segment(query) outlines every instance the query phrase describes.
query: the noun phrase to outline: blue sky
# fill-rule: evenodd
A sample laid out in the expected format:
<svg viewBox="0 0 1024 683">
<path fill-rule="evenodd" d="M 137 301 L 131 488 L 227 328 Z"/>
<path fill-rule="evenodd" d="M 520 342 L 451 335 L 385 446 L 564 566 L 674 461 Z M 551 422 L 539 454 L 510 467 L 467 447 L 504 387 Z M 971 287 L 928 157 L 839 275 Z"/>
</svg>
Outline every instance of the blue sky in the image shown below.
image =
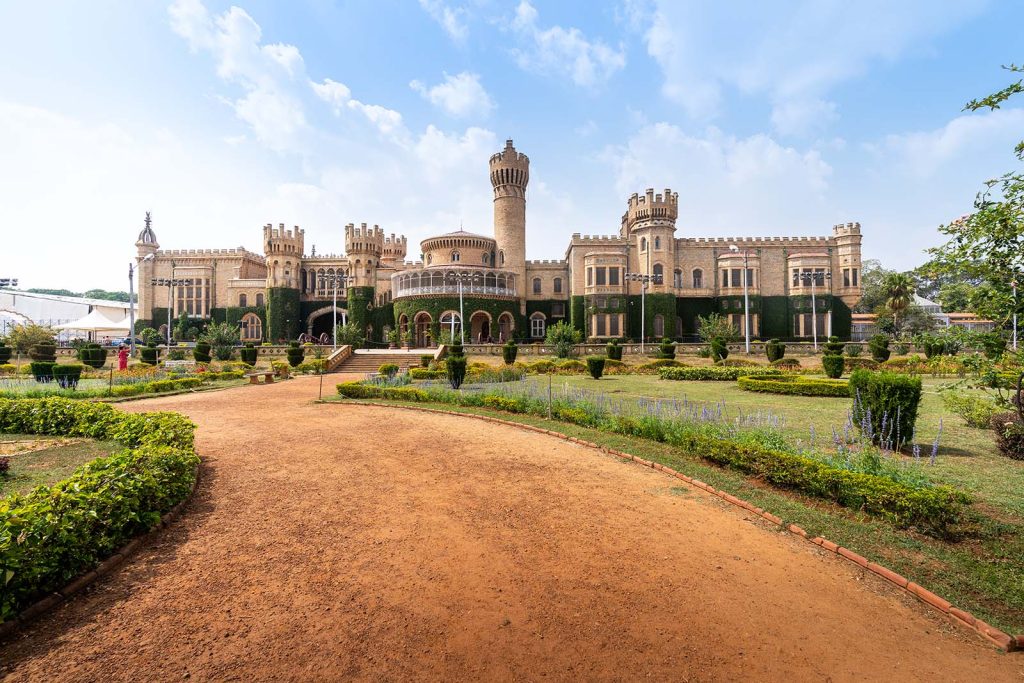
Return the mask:
<svg viewBox="0 0 1024 683">
<path fill-rule="evenodd" d="M 124 3 L 0 2 L 0 214 L 4 223 L 0 277 L 20 277 L 23 286 L 122 288 L 144 211 L 152 210 L 158 239 L 166 248 L 261 246 L 261 224 L 300 224 L 319 253 L 341 252 L 343 224 L 365 222 L 408 236 L 413 259 L 421 238 L 459 227 L 489 234 L 492 214 L 486 160 L 509 137 L 532 158 L 528 213 L 528 257 L 560 258 L 572 232 L 613 234 L 630 193 L 669 186 L 681 195 L 677 235 L 826 235 L 835 222 L 862 222 L 865 254 L 896 268 L 913 268 L 939 239 L 935 227 L 968 211 L 982 181 L 1017 167 L 1011 148 L 1024 134 L 1022 103 L 994 112 L 964 114 L 962 104 L 1011 82 L 999 65 L 1024 61 L 1024 5 L 1018 2 L 836 2 L 825 0 L 729 3 L 634 0 L 591 2 L 404 0 L 349 1 L 187 0 Z"/>
</svg>

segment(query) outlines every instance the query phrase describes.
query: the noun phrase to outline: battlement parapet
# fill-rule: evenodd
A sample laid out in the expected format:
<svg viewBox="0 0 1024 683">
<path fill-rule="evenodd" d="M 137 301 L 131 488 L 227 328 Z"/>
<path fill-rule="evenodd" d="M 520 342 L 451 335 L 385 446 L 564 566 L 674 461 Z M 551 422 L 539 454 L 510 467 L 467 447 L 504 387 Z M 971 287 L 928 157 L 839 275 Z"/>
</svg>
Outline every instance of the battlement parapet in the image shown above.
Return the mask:
<svg viewBox="0 0 1024 683">
<path fill-rule="evenodd" d="M 829 243 L 834 241 L 834 237 L 816 236 L 785 236 L 753 237 L 747 236 L 745 237 L 711 237 L 677 238 L 677 243 L 704 245 L 727 245 L 732 244 L 775 245 L 782 246 L 786 245 L 815 244 Z"/>
<path fill-rule="evenodd" d="M 362 223 L 357 227 L 352 223 L 345 225 L 345 249 L 348 254 L 367 254 L 378 257 L 382 254 L 385 240 L 384 232 L 377 224 L 369 228 L 366 223 Z"/>
<path fill-rule="evenodd" d="M 665 188 L 664 194 L 655 194 L 654 188 L 648 188 L 644 194 L 634 193 L 628 200 L 627 210 L 622 219 L 623 226 L 628 230 L 633 228 L 636 224 L 645 222 L 674 224 L 678 216 L 678 193 L 673 193 L 670 188 Z"/>
<path fill-rule="evenodd" d="M 298 239 L 304 236 L 304 230 L 297 226 L 292 229 L 286 229 L 284 223 L 280 223 L 276 229 L 270 222 L 263 227 L 265 240 L 274 239 L 280 239 L 291 240 Z"/>
<path fill-rule="evenodd" d="M 592 243 L 613 244 L 625 244 L 624 240 L 620 236 L 614 235 L 582 235 L 579 233 L 573 233 L 571 238 L 572 244 Z"/>
<path fill-rule="evenodd" d="M 235 248 L 184 249 L 157 250 L 156 255 L 159 257 L 178 257 L 195 256 L 199 257 L 210 256 L 238 256 L 249 257 L 253 259 L 262 261 L 264 257 L 248 250 L 243 247 Z"/>
<path fill-rule="evenodd" d="M 840 223 L 833 226 L 833 232 L 836 237 L 844 236 L 861 235 L 861 226 L 859 222 L 848 222 L 844 224 Z"/>
<path fill-rule="evenodd" d="M 526 155 L 515 150 L 513 142 L 510 138 L 506 143 L 505 149 L 491 156 L 489 162 L 490 178 L 495 194 L 495 198 L 512 196 L 521 198 L 525 196 L 525 191 L 529 181 L 529 159 Z"/>
<path fill-rule="evenodd" d="M 565 260 L 557 259 L 539 259 L 535 260 L 527 260 L 526 263 L 527 267 L 546 267 L 550 268 L 555 267 L 562 268 L 566 268 L 568 265 Z"/>
</svg>

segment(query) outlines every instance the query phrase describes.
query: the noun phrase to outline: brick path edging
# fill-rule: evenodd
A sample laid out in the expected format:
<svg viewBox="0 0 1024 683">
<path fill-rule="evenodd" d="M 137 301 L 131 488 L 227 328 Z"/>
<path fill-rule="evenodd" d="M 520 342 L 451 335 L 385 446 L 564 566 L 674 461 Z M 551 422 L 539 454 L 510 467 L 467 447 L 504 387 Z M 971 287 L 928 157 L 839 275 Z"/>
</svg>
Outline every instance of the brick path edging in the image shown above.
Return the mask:
<svg viewBox="0 0 1024 683">
<path fill-rule="evenodd" d="M 384 403 L 356 399 L 352 404 L 401 409 L 449 415 L 457 415 L 518 428 L 555 437 L 609 454 L 657 470 L 681 480 L 748 511 L 777 526 L 874 574 L 945 615 L 955 624 L 976 633 L 995 646 L 1007 652 L 1024 651 L 1024 635 L 1012 636 L 988 624 L 970 613 L 954 607 L 948 601 L 897 573 L 850 550 L 821 537 L 810 537 L 805 530 L 794 524 L 786 525 L 781 518 L 754 505 L 662 464 L 653 462 L 625 452 L 609 448 L 559 432 L 523 423 L 483 415 L 416 406 Z"/>
<path fill-rule="evenodd" d="M 179 517 L 183 508 L 192 499 L 198 484 L 200 467 L 198 463 L 194 470 L 194 481 L 188 496 L 161 517 L 160 521 L 145 533 L 135 537 L 95 568 L 81 575 L 59 590 L 38 600 L 18 614 L 16 618 L 0 623 L 0 642 L 19 628 L 52 610 L 71 597 L 89 586 L 102 576 L 106 576 L 123 563 L 125 559 L 132 555 L 144 541 L 152 537 Z"/>
</svg>

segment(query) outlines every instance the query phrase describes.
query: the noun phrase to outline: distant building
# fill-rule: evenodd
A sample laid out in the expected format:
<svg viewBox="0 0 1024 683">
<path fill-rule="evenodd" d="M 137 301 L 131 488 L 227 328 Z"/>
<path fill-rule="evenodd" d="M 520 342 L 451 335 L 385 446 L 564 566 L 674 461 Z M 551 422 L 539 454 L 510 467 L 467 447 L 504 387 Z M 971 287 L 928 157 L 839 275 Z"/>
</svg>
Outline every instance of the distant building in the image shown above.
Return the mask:
<svg viewBox="0 0 1024 683">
<path fill-rule="evenodd" d="M 913 303 L 921 308 L 935 319 L 939 328 L 959 327 L 973 331 L 986 332 L 995 329 L 996 325 L 993 321 L 984 319 L 972 313 L 946 313 L 942 311 L 941 305 L 935 302 L 914 294 Z M 853 313 L 851 323 L 852 334 L 851 338 L 855 341 L 863 341 L 878 333 L 876 321 L 878 317 L 872 313 Z"/>
<path fill-rule="evenodd" d="M 116 323 L 124 320 L 129 317 L 130 306 L 127 302 L 26 292 L 9 289 L 0 289 L 0 336 L 4 336 L 15 325 L 30 323 L 52 327 L 69 324 L 86 317 L 91 313 L 95 312 Z M 66 339 L 86 335 L 70 330 L 60 332 L 57 338 Z"/>
<path fill-rule="evenodd" d="M 348 224 L 344 229 L 345 254 L 307 253 L 303 229 L 264 225 L 262 255 L 242 248 L 162 250 L 149 222 L 136 241 L 139 268 L 140 318 L 157 329 L 182 313 L 193 318 L 223 321 L 239 327 L 245 341 L 294 339 L 299 333 L 329 334 L 333 319 L 357 324 L 373 342 L 382 343 L 387 332 L 396 328 L 418 347 L 433 344 L 441 331 L 460 331 L 460 279 L 467 340 L 540 340 L 549 325 L 565 320 L 590 339 L 654 337 L 695 338 L 698 316 L 721 312 L 740 330 L 744 316 L 744 283 L 749 297 L 753 336 L 803 339 L 834 334 L 848 339 L 851 332 L 850 308 L 861 299 L 861 225 L 853 222 L 834 225 L 827 236 L 708 238 L 677 234 L 678 194 L 668 189 L 631 195 L 614 235 L 572 234 L 563 259 L 526 260 L 526 198 L 531 160 L 508 140 L 504 148 L 489 158 L 488 169 L 493 192 L 493 237 L 460 230 L 423 239 L 417 261 L 406 261 L 407 240 L 374 226 Z M 644 296 L 634 274 L 655 276 Z M 169 287 L 164 283 L 169 279 L 189 279 L 188 285 Z M 333 280 L 342 277 L 335 310 Z"/>
</svg>

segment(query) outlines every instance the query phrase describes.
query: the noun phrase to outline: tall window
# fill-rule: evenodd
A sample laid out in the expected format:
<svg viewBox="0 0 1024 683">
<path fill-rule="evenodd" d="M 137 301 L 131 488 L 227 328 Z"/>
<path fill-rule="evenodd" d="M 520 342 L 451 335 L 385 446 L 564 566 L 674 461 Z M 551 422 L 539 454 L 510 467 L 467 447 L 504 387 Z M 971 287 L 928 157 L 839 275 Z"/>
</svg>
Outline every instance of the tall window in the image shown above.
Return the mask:
<svg viewBox="0 0 1024 683">
<path fill-rule="evenodd" d="M 242 317 L 240 324 L 240 337 L 242 341 L 258 341 L 262 340 L 262 321 L 255 313 L 248 313 Z"/>
<path fill-rule="evenodd" d="M 593 283 L 593 268 L 588 267 L 586 270 L 586 285 L 590 287 Z"/>
<path fill-rule="evenodd" d="M 562 280 L 559 276 L 553 279 L 553 292 L 557 294 L 562 293 Z"/>
<path fill-rule="evenodd" d="M 540 278 L 533 278 L 532 283 L 532 288 L 533 294 L 541 294 L 542 288 L 542 282 Z"/>
<path fill-rule="evenodd" d="M 643 251 L 647 251 L 647 239 L 645 238 L 641 238 L 640 246 L 640 250 Z"/>
<path fill-rule="evenodd" d="M 534 313 L 530 320 L 531 337 L 536 338 L 541 338 L 545 336 L 546 327 L 543 315 L 544 314 Z"/>
<path fill-rule="evenodd" d="M 600 286 L 606 284 L 606 267 L 596 267 L 596 285 Z"/>
<path fill-rule="evenodd" d="M 660 314 L 654 316 L 654 337 L 664 337 L 664 316 Z"/>
<path fill-rule="evenodd" d="M 746 269 L 746 273 L 747 287 L 754 287 L 754 270 L 749 268 Z"/>
<path fill-rule="evenodd" d="M 843 269 L 843 287 L 851 287 L 851 282 L 850 269 Z"/>
<path fill-rule="evenodd" d="M 499 261 L 500 265 L 504 265 L 505 261 L 505 256 L 503 250 L 499 251 Z"/>
<path fill-rule="evenodd" d="M 701 269 L 695 269 L 692 273 L 692 280 L 694 289 L 699 289 L 703 288 L 703 273 Z"/>
<path fill-rule="evenodd" d="M 551 304 L 551 313 L 552 317 L 560 318 L 565 316 L 565 308 L 564 303 L 557 302 Z"/>
<path fill-rule="evenodd" d="M 264 295 L 261 293 L 257 293 L 256 295 L 255 302 L 256 307 L 260 307 L 264 306 Z"/>
<path fill-rule="evenodd" d="M 608 270 L 608 285 L 615 286 L 619 285 L 619 273 L 620 269 L 617 267 L 609 267 Z"/>
<path fill-rule="evenodd" d="M 460 260 L 460 252 L 458 251 L 452 251 L 450 257 L 450 261 L 454 263 L 455 262 L 459 262 Z"/>
<path fill-rule="evenodd" d="M 729 273 L 728 269 L 724 269 L 721 271 L 722 277 L 722 287 L 729 287 Z"/>
<path fill-rule="evenodd" d="M 247 307 L 247 295 L 243 293 L 239 295 L 239 307 Z"/>
<path fill-rule="evenodd" d="M 683 287 L 682 276 L 682 270 L 676 269 L 673 274 L 673 287 L 678 289 Z"/>
<path fill-rule="evenodd" d="M 440 318 L 440 329 L 442 333 L 452 333 L 454 336 L 460 334 L 461 330 L 461 320 L 457 312 L 449 311 L 443 313 Z"/>
<path fill-rule="evenodd" d="M 600 337 L 607 336 L 607 315 L 601 314 L 595 316 L 595 335 Z"/>
<path fill-rule="evenodd" d="M 858 269 L 853 267 L 852 272 L 852 282 L 854 287 L 858 287 Z"/>
<path fill-rule="evenodd" d="M 653 267 L 653 274 L 657 283 L 661 283 L 663 280 L 663 268 L 662 264 L 655 264 Z"/>
<path fill-rule="evenodd" d="M 656 236 L 655 239 L 655 247 L 654 245 L 655 250 L 660 250 L 661 248 L 661 241 L 660 236 Z"/>
<path fill-rule="evenodd" d="M 732 287 L 742 287 L 741 278 L 741 269 L 735 268 L 731 270 L 731 281 Z"/>
<path fill-rule="evenodd" d="M 609 336 L 616 337 L 620 335 L 620 315 L 613 314 L 608 316 L 609 320 Z"/>
</svg>

